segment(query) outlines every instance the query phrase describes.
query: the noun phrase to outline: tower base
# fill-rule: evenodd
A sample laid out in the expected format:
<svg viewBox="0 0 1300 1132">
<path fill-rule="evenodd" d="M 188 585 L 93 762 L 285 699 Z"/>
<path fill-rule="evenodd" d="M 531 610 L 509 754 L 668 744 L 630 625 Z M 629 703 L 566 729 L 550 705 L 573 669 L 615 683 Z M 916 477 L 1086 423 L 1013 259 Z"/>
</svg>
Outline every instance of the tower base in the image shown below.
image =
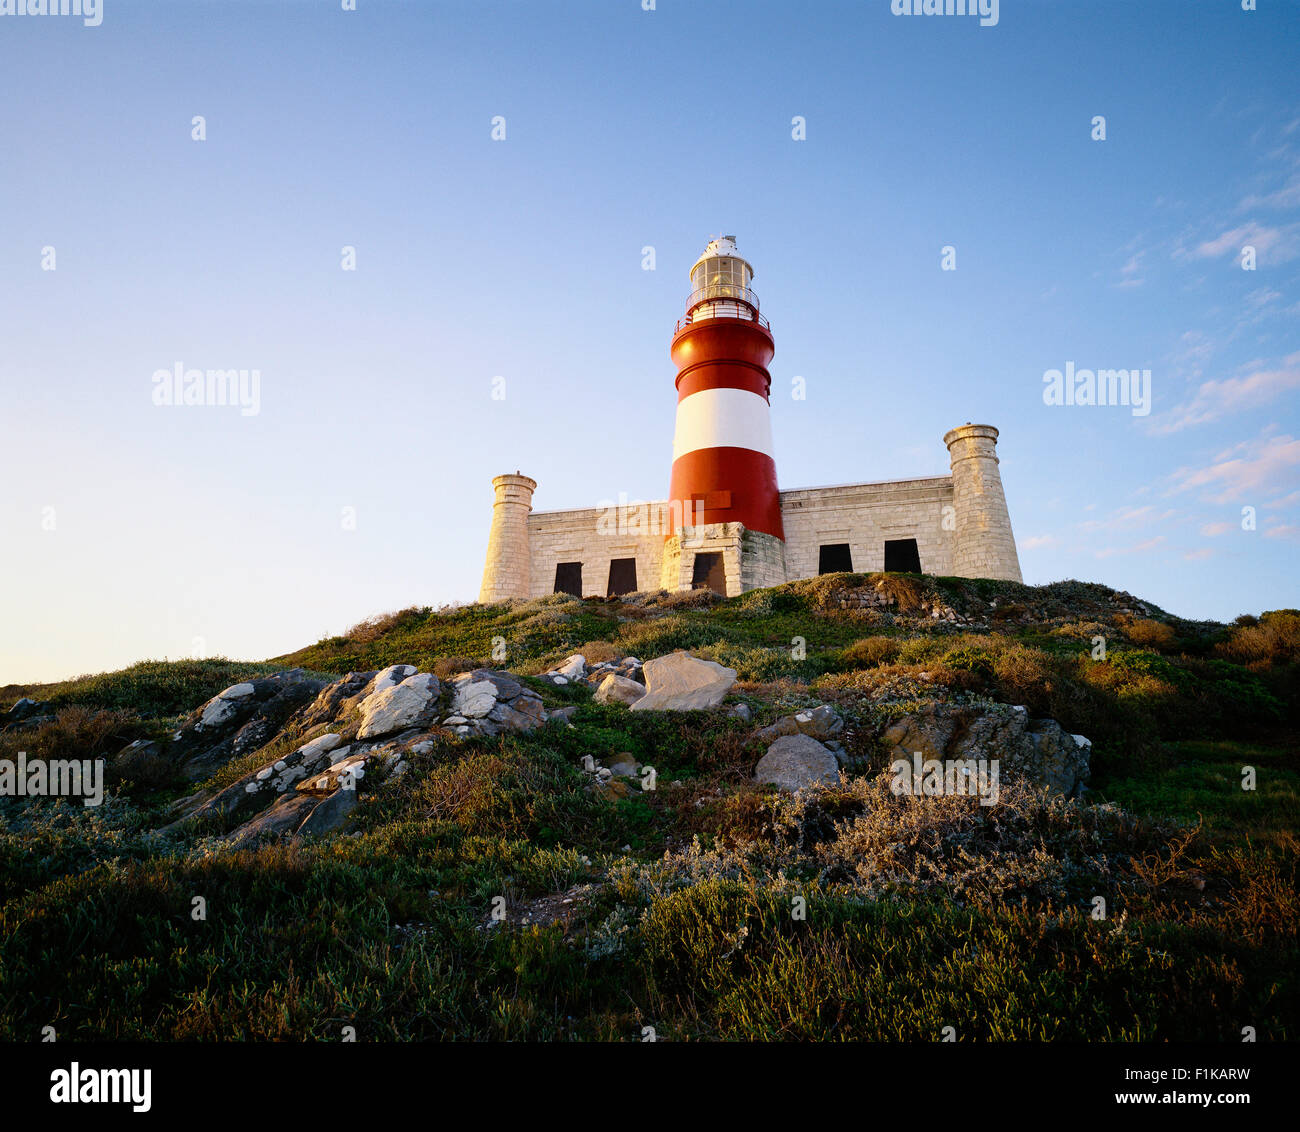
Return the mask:
<svg viewBox="0 0 1300 1132">
<path fill-rule="evenodd" d="M 660 586 L 672 592 L 708 587 L 729 598 L 752 590 L 783 584 L 787 579 L 784 542 L 772 535 L 747 529 L 743 524 L 736 522 L 680 528 L 664 542 Z"/>
</svg>

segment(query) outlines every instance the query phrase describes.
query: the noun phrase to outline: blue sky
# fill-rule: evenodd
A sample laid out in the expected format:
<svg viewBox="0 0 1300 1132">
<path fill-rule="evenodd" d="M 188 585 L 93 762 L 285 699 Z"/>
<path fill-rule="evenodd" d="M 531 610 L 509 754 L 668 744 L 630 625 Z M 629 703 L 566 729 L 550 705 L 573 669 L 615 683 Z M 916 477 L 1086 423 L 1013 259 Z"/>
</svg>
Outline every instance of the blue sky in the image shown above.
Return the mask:
<svg viewBox="0 0 1300 1132">
<path fill-rule="evenodd" d="M 702 0 L 430 3 L 152 3 L 106 0 L 98 28 L 73 17 L 0 16 L 0 342 L 4 494 L 0 502 L 0 682 L 46 680 L 194 651 L 252 659 L 291 650 L 382 610 L 475 598 L 482 569 L 494 474 L 519 468 L 539 481 L 539 509 L 666 495 L 675 405 L 668 338 L 688 290 L 687 270 L 712 234 L 735 233 L 776 336 L 772 409 L 782 487 L 946 473 L 942 433 L 967 419 L 999 426 L 1002 471 L 1026 582 L 1079 578 L 1125 588 L 1183 616 L 1222 618 L 1300 603 L 1294 561 L 1300 546 L 1300 5 L 1264 0 L 1250 13 L 1233 0 L 1127 3 L 1002 0 L 996 27 L 968 17 L 893 16 L 888 0 L 799 4 Z M 1151 369 L 1152 409 L 1043 404 L 1043 373 L 1065 367 Z M 260 371 L 260 408 L 154 405 L 153 373 L 182 366 Z M 1241 270 L 1242 246 L 1256 247 L 1256 270 Z M 956 248 L 956 271 L 941 271 L 942 247 Z M 341 270 L 342 247 L 356 248 L 356 271 Z M 789 397 L 793 376 L 806 379 L 806 400 Z"/>
</svg>

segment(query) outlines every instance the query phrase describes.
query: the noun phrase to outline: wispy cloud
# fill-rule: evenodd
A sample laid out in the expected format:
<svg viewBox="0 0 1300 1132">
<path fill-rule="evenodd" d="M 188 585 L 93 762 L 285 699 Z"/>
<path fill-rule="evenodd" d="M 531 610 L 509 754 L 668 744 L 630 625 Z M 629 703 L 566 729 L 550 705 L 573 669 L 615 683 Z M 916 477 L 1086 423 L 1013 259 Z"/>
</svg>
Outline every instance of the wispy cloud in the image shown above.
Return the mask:
<svg viewBox="0 0 1300 1132">
<path fill-rule="evenodd" d="M 1286 357 L 1277 365 L 1269 366 L 1260 361 L 1253 362 L 1241 376 L 1203 382 L 1187 403 L 1152 418 L 1150 430 L 1157 434 L 1164 435 L 1216 420 L 1228 414 L 1267 404 L 1283 393 L 1300 387 L 1300 351 Z"/>
<path fill-rule="evenodd" d="M 1058 546 L 1061 541 L 1059 537 L 1054 535 L 1036 535 L 1018 540 L 1018 544 L 1021 549 L 1029 550 L 1046 548 Z"/>
<path fill-rule="evenodd" d="M 1079 530 L 1089 532 L 1108 530 L 1123 530 L 1144 527 L 1173 518 L 1178 512 L 1174 509 L 1159 509 L 1155 505 L 1147 504 L 1139 507 L 1124 507 L 1104 519 L 1087 520 L 1077 524 Z"/>
<path fill-rule="evenodd" d="M 1242 502 L 1253 504 L 1252 498 L 1293 490 L 1300 471 L 1300 440 L 1287 435 L 1270 435 L 1266 433 L 1219 453 L 1205 468 L 1183 467 L 1171 475 L 1171 494 L 1200 490 L 1208 500 L 1219 503 Z M 1268 500 L 1260 498 L 1258 505 L 1268 506 Z"/>
<path fill-rule="evenodd" d="M 1262 194 L 1251 194 L 1241 201 L 1239 209 L 1243 211 L 1261 208 L 1287 209 L 1300 207 L 1300 175 L 1292 175 L 1286 184 L 1279 188 Z"/>
<path fill-rule="evenodd" d="M 1300 254 L 1300 225 L 1264 225 L 1253 220 L 1223 231 L 1218 235 L 1200 242 L 1189 248 L 1181 246 L 1174 251 L 1174 259 L 1216 259 L 1226 255 L 1239 256 L 1244 246 L 1254 247 L 1259 259 L 1277 263 L 1284 262 Z"/>
<path fill-rule="evenodd" d="M 1140 286 L 1145 281 L 1142 272 L 1142 262 L 1146 252 L 1136 252 L 1120 268 L 1120 280 L 1114 285 L 1120 288 L 1130 288 Z"/>
<path fill-rule="evenodd" d="M 1264 505 L 1267 509 L 1275 509 L 1293 506 L 1300 504 L 1300 489 L 1280 498 L 1269 502 Z"/>
</svg>

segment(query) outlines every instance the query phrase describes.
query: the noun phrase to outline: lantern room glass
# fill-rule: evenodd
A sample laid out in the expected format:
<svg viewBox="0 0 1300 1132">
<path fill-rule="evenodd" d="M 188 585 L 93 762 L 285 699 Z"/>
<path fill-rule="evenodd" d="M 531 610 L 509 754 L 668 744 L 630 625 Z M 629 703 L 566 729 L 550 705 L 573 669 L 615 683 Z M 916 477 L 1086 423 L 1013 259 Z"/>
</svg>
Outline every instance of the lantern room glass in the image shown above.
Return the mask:
<svg viewBox="0 0 1300 1132">
<path fill-rule="evenodd" d="M 752 272 L 744 261 L 734 257 L 710 257 L 697 264 L 692 273 L 693 301 L 700 301 L 712 299 L 747 299 Z"/>
</svg>

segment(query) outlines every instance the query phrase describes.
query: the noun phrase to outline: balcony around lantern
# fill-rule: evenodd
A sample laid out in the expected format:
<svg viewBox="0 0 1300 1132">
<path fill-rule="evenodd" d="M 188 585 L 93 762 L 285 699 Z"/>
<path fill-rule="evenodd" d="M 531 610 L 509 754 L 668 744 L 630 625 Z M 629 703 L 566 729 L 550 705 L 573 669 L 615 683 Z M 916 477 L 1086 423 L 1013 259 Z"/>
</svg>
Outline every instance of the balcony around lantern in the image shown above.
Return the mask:
<svg viewBox="0 0 1300 1132">
<path fill-rule="evenodd" d="M 711 319 L 734 319 L 754 322 L 770 333 L 770 323 L 760 314 L 758 295 L 751 289 L 731 283 L 714 283 L 694 291 L 688 298 L 686 315 L 676 323 L 674 334 L 695 323 Z"/>
</svg>

